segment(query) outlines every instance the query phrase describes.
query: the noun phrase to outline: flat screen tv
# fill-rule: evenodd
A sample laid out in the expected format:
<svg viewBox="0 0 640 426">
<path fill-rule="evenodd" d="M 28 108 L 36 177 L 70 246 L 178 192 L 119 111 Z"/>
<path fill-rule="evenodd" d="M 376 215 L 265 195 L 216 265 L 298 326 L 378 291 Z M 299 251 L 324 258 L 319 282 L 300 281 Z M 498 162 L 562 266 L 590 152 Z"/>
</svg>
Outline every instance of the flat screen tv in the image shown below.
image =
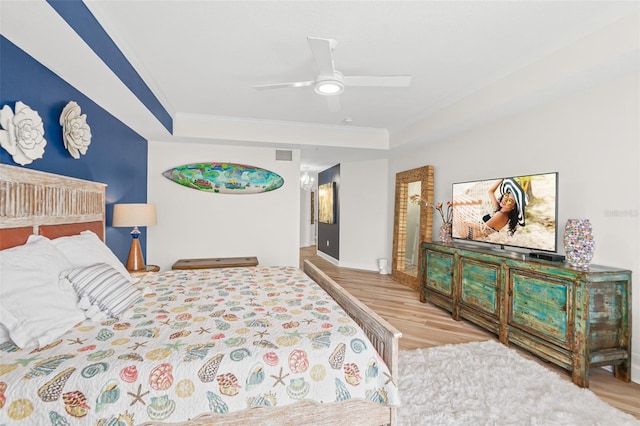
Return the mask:
<svg viewBox="0 0 640 426">
<path fill-rule="evenodd" d="M 535 251 L 555 252 L 557 239 L 557 206 L 558 172 L 540 174 L 508 177 L 457 183 L 452 184 L 453 222 L 452 235 L 454 239 L 486 243 L 496 245 L 523 248 Z"/>
</svg>

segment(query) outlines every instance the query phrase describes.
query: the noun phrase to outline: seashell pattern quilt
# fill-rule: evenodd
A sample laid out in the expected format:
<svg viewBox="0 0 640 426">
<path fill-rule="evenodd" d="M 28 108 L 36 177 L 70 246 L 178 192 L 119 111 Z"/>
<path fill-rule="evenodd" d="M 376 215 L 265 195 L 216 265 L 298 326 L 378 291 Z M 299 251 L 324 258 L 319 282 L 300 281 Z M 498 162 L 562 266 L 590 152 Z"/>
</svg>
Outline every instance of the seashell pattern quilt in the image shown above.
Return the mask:
<svg viewBox="0 0 640 426">
<path fill-rule="evenodd" d="M 286 406 L 304 399 L 324 403 L 358 399 L 386 405 L 399 405 L 398 392 L 386 366 L 360 328 L 326 292 L 299 269 L 287 267 L 239 268 L 171 271 L 146 275 L 138 285 L 152 289 L 134 305 L 134 317 L 124 320 L 115 319 L 100 323 L 83 321 L 47 347 L 31 350 L 20 350 L 10 342 L 0 343 L 0 424 L 79 425 L 130 425 L 148 422 L 181 422 L 209 412 L 221 414 L 264 406 Z"/>
</svg>

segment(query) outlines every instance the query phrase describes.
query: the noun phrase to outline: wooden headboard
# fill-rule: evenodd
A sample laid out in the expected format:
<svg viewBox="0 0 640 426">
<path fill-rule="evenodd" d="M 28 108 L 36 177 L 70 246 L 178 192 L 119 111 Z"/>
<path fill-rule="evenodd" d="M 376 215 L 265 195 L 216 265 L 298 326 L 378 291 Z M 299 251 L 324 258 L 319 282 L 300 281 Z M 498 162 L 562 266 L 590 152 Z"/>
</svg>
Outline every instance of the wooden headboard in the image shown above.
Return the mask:
<svg viewBox="0 0 640 426">
<path fill-rule="evenodd" d="M 0 164 L 0 250 L 23 244 L 31 234 L 37 234 L 52 238 L 77 234 L 84 230 L 92 230 L 104 241 L 105 227 L 105 194 L 106 184 L 93 182 L 19 167 Z"/>
</svg>

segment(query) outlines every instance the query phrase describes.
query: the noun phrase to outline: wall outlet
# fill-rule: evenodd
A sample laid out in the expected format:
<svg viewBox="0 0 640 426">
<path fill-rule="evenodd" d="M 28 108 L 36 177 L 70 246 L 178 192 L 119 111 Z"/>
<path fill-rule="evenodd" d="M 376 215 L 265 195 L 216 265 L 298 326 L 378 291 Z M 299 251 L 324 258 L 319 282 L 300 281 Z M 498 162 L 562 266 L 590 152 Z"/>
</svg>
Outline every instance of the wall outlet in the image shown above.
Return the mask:
<svg viewBox="0 0 640 426">
<path fill-rule="evenodd" d="M 326 244 L 326 246 L 329 247 L 330 243 L 327 239 Z"/>
</svg>

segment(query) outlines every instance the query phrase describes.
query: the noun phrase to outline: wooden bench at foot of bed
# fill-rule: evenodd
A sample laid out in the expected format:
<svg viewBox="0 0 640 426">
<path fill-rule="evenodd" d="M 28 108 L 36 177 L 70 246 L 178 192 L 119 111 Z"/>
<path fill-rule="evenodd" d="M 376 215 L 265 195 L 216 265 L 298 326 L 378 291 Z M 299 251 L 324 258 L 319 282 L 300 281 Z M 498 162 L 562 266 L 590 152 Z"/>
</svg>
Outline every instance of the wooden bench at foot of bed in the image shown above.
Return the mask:
<svg viewBox="0 0 640 426">
<path fill-rule="evenodd" d="M 390 412 L 390 408 L 375 403 L 360 400 L 319 404 L 308 400 L 304 400 L 295 404 L 281 407 L 258 407 L 239 412 L 223 414 L 205 414 L 183 423 L 164 423 L 150 422 L 144 423 L 138 426 L 158 426 L 162 425 L 181 426 L 237 426 L 241 425 L 264 426 L 349 426 L 353 425 L 364 426 L 373 426 L 395 424 L 395 420 L 391 421 L 390 417 L 396 418 Z"/>
</svg>

